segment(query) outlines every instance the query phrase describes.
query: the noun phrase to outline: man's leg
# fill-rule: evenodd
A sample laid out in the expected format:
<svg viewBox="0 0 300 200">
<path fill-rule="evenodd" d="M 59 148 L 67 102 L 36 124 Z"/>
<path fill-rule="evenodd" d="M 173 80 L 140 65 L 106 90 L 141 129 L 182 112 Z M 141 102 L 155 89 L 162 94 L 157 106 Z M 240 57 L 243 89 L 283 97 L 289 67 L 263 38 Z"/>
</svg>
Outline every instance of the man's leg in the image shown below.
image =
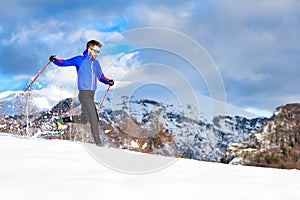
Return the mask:
<svg viewBox="0 0 300 200">
<path fill-rule="evenodd" d="M 64 123 L 81 123 L 81 116 L 77 115 L 72 115 L 74 116 L 71 116 L 60 118 L 63 122 Z M 87 124 L 87 121 L 86 122 Z"/>
<path fill-rule="evenodd" d="M 81 104 L 82 112 L 82 121 L 86 120 L 87 117 L 90 123 L 92 135 L 93 135 L 95 143 L 100 146 L 101 142 L 99 134 L 99 121 L 97 113 L 95 109 L 94 98 L 94 96 L 95 92 L 91 91 L 80 91 L 79 94 L 79 100 Z"/>
</svg>

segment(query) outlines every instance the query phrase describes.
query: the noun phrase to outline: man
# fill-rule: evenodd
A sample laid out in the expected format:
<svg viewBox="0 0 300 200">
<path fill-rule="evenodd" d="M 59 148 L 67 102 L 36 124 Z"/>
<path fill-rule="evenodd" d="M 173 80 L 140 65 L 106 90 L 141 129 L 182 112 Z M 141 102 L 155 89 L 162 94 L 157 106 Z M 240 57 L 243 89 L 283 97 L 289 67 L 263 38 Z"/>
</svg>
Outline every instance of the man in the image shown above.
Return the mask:
<svg viewBox="0 0 300 200">
<path fill-rule="evenodd" d="M 105 77 L 101 69 L 100 63 L 96 59 L 100 52 L 100 48 L 103 47 L 101 43 L 95 40 L 90 40 L 92 41 L 87 42 L 86 49 L 83 54 L 66 60 L 58 59 L 53 55 L 48 59 L 52 62 L 58 66 L 62 67 L 67 66 L 75 66 L 77 71 L 77 77 L 79 94 L 78 97 L 81 104 L 81 115 L 80 122 L 85 124 L 88 122 L 90 122 L 91 131 L 95 141 L 96 145 L 100 146 L 101 142 L 99 135 L 99 120 L 97 112 L 94 102 L 94 98 L 95 92 L 97 88 L 97 79 L 101 82 L 105 84 L 109 84 L 110 86 L 114 86 L 114 81 Z"/>
</svg>

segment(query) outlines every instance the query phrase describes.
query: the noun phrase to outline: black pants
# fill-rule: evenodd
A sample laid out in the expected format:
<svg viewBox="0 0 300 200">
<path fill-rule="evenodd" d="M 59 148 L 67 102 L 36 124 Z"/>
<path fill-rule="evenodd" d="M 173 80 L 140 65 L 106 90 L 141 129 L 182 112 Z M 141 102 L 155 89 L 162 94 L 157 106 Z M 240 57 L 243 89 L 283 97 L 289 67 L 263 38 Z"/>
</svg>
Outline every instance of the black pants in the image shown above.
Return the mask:
<svg viewBox="0 0 300 200">
<path fill-rule="evenodd" d="M 101 142 L 99 134 L 99 119 L 96 107 L 95 108 L 94 99 L 95 91 L 89 90 L 80 90 L 79 93 L 78 97 L 81 104 L 81 116 L 77 116 L 77 115 L 71 117 L 67 117 L 63 118 L 63 121 L 68 123 L 69 122 L 73 123 L 72 122 L 84 124 L 90 123 L 91 130 L 95 143 L 99 145 Z"/>
<path fill-rule="evenodd" d="M 80 90 L 79 93 L 78 97 L 81 104 L 81 117 L 80 122 L 85 124 L 88 122 L 90 122 L 91 131 L 94 138 L 94 140 L 96 144 L 100 144 L 101 142 L 99 134 L 99 120 L 97 110 L 94 103 L 94 99 L 95 91 L 89 90 Z"/>
</svg>

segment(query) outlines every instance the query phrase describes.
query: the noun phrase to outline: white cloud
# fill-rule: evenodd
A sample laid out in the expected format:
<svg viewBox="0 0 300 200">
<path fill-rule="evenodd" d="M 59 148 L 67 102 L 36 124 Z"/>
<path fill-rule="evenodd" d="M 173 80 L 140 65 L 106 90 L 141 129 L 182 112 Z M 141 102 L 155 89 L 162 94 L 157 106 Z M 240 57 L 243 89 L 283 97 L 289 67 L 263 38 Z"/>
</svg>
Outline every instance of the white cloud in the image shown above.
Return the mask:
<svg viewBox="0 0 300 200">
<path fill-rule="evenodd" d="M 281 95 L 275 96 L 271 96 L 268 98 L 266 98 L 266 102 L 274 102 L 276 103 L 276 107 L 291 103 L 300 103 L 300 94 L 298 93 L 293 93 L 295 94 Z M 275 107 L 274 108 L 275 110 Z"/>
<path fill-rule="evenodd" d="M 250 16 L 266 17 L 267 19 L 272 17 L 276 17 L 281 15 L 285 15 L 289 13 L 298 9 L 299 9 L 299 2 L 296 0 L 275 0 L 277 1 L 271 0 L 243 0 L 245 1 L 234 0 L 220 1 L 222 2 L 215 0 L 211 1 L 214 2 L 215 6 L 220 9 L 221 13 L 228 16 L 234 17 L 238 17 L 237 20 L 242 19 L 246 19 Z"/>
<path fill-rule="evenodd" d="M 50 85 L 40 90 L 36 90 L 30 91 L 30 99 L 29 97 L 30 104 L 31 104 L 37 107 L 41 110 L 49 110 L 54 106 L 61 100 L 67 98 L 73 97 L 77 97 L 77 92 L 74 91 L 74 92 L 69 91 L 56 86 L 57 85 Z"/>
<path fill-rule="evenodd" d="M 150 6 L 146 4 L 140 3 L 135 4 L 129 8 L 126 12 L 128 20 L 132 26 L 137 27 L 141 27 L 154 26 L 159 27 L 172 28 L 178 30 L 183 26 L 182 21 L 187 18 L 191 16 L 191 10 L 194 6 L 194 4 L 187 3 L 183 3 L 179 6 L 174 7 L 167 5 L 162 2 L 162 4 L 158 4 L 154 6 Z"/>
<path fill-rule="evenodd" d="M 30 80 L 32 77 L 28 75 L 24 74 L 20 75 L 17 75 L 12 78 L 16 81 Z"/>
<path fill-rule="evenodd" d="M 70 89 L 74 88 L 74 84 L 76 83 L 77 79 L 77 74 L 75 66 L 64 67 L 60 67 L 56 66 L 53 64 L 52 63 L 50 67 L 47 71 L 44 76 L 51 82 L 58 86 L 62 88 L 66 88 Z"/>
<path fill-rule="evenodd" d="M 256 72 L 254 72 L 252 68 L 242 66 L 238 69 L 237 69 L 234 67 L 230 67 L 222 68 L 222 72 L 226 74 L 226 77 L 236 81 L 246 81 L 244 80 L 256 82 L 261 82 L 267 79 L 268 78 L 270 78 L 270 74 L 266 73 Z"/>
<path fill-rule="evenodd" d="M 57 31 L 53 32 L 52 30 L 56 28 L 61 28 L 63 25 L 63 23 L 56 21 L 51 20 L 46 22 L 37 21 L 33 21 L 29 24 L 16 27 L 15 31 L 7 38 L 1 41 L 4 45 L 8 45 L 17 43 L 18 44 L 24 44 L 30 42 L 36 41 L 45 42 L 51 42 L 51 41 L 60 39 L 64 38 L 64 35 L 62 31 Z"/>
<path fill-rule="evenodd" d="M 141 64 L 137 57 L 138 53 L 137 50 L 136 52 L 132 52 L 125 54 L 123 53 L 114 55 L 110 55 L 101 57 L 100 61 L 102 68 L 102 69 L 106 76 L 109 76 L 117 80 L 122 78 L 126 73 L 132 69 L 139 67 Z"/>
<path fill-rule="evenodd" d="M 267 110 L 263 110 L 253 107 L 252 107 L 245 108 L 245 112 L 246 110 L 247 112 L 252 113 L 258 116 L 261 116 L 268 117 L 268 118 L 272 116 L 272 112 L 271 112 Z"/>
<path fill-rule="evenodd" d="M 118 39 L 120 34 L 116 32 L 104 32 L 98 31 L 94 29 L 90 29 L 82 28 L 81 29 L 74 31 L 73 32 L 68 38 L 68 39 L 70 43 L 74 43 L 82 40 L 86 41 L 86 42 L 92 39 L 95 39 L 102 42 L 103 41 L 108 39 L 106 38 L 114 38 Z"/>
</svg>

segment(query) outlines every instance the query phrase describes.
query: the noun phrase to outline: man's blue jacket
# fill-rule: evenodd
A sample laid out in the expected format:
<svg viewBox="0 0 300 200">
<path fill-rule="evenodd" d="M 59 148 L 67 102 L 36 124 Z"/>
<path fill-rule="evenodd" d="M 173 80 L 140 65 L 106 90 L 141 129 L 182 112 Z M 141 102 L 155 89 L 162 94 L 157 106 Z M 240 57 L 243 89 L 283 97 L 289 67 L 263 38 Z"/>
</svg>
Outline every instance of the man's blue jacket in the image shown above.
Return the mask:
<svg viewBox="0 0 300 200">
<path fill-rule="evenodd" d="M 100 64 L 98 60 L 92 60 L 90 54 L 89 56 L 86 49 L 83 53 L 83 56 L 77 56 L 66 60 L 56 59 L 53 63 L 57 65 L 62 67 L 69 66 L 74 66 L 76 67 L 78 78 L 77 76 L 78 82 L 78 90 L 89 90 L 96 91 L 97 87 L 97 79 L 101 82 L 105 84 L 108 84 L 109 79 L 105 77 L 102 71 Z"/>
</svg>

